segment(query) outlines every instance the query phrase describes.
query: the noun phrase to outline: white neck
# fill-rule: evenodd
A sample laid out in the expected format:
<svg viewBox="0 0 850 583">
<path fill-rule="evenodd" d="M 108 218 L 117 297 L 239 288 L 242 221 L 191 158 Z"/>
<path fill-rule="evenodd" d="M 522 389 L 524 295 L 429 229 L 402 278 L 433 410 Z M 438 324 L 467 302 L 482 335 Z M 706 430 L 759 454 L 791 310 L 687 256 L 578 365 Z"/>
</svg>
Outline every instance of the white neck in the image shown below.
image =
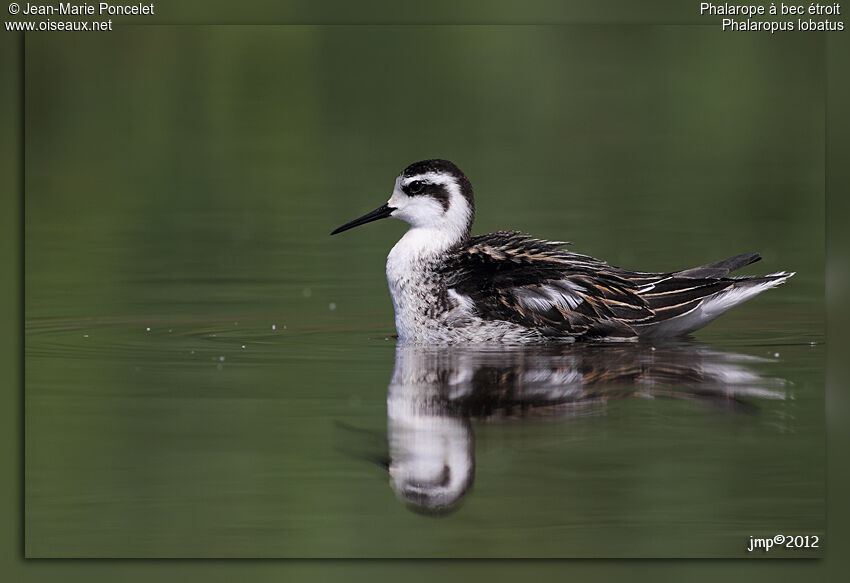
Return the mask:
<svg viewBox="0 0 850 583">
<path fill-rule="evenodd" d="M 386 272 L 388 285 L 394 307 L 396 328 L 400 339 L 412 338 L 428 319 L 423 314 L 433 305 L 436 296 L 431 277 L 433 273 L 431 264 L 453 245 L 459 241 L 457 236 L 448 236 L 445 230 L 422 227 L 411 227 L 392 249 L 387 257 Z"/>
<path fill-rule="evenodd" d="M 389 253 L 387 265 L 387 274 L 390 284 L 404 277 L 411 277 L 413 273 L 422 273 L 422 265 L 438 257 L 463 240 L 469 233 L 472 212 L 466 202 L 458 192 L 453 192 L 449 209 L 444 211 L 436 201 L 430 199 L 420 202 L 433 208 L 439 208 L 439 212 L 427 213 L 421 212 L 422 206 L 418 200 L 413 202 L 419 206 L 420 212 L 409 212 L 410 206 L 402 207 L 393 216 L 408 222 L 411 226 Z M 392 197 L 389 204 L 398 203 Z"/>
<path fill-rule="evenodd" d="M 404 255 L 409 261 L 416 262 L 427 261 L 440 255 L 448 250 L 462 240 L 463 235 L 455 232 L 448 232 L 444 229 L 424 227 L 411 227 L 401 238 L 391 250 L 390 255 Z"/>
</svg>

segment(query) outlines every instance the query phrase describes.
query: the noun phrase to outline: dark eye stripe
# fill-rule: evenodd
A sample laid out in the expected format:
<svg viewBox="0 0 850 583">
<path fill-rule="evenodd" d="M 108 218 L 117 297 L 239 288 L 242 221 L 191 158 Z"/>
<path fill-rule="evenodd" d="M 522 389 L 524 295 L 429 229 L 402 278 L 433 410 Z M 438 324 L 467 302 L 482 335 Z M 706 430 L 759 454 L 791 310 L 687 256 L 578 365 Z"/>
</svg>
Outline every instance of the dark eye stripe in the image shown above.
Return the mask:
<svg viewBox="0 0 850 583">
<path fill-rule="evenodd" d="M 444 212 L 448 211 L 450 203 L 449 202 L 450 196 L 448 191 L 444 185 L 427 184 L 423 190 L 422 195 L 431 197 L 441 204 Z"/>
<path fill-rule="evenodd" d="M 403 186 L 403 191 L 410 196 L 428 196 L 440 203 L 443 208 L 444 212 L 447 211 L 450 205 L 449 201 L 450 197 L 449 193 L 445 185 L 441 184 L 436 184 L 419 180 L 415 180 Z"/>
</svg>

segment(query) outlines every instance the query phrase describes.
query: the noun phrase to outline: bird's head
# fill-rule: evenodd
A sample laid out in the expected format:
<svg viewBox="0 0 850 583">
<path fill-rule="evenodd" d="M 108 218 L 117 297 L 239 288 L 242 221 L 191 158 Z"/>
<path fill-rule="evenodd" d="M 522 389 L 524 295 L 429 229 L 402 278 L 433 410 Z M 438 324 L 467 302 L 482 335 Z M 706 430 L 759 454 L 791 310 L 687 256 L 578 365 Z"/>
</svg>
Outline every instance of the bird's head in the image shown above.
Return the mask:
<svg viewBox="0 0 850 583">
<path fill-rule="evenodd" d="M 391 217 L 405 221 L 414 228 L 432 230 L 450 238 L 459 240 L 468 235 L 474 218 L 475 209 L 471 183 L 460 169 L 450 161 L 438 159 L 417 162 L 408 166 L 397 176 L 392 194 L 387 203 L 377 209 L 334 230 L 332 235 L 375 220 Z"/>
</svg>

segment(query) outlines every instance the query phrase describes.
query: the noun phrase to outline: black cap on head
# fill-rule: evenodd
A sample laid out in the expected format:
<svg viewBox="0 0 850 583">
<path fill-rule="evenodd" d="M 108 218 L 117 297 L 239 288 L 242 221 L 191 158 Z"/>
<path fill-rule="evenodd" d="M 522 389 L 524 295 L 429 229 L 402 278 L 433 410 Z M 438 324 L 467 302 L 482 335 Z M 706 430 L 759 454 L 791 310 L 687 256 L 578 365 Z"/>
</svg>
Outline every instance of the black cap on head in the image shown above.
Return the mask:
<svg viewBox="0 0 850 583">
<path fill-rule="evenodd" d="M 408 166 L 402 173 L 403 177 L 407 177 L 430 172 L 434 172 L 450 174 L 456 177 L 466 177 L 463 173 L 455 164 L 450 161 L 442 159 L 430 159 L 416 162 Z"/>
</svg>

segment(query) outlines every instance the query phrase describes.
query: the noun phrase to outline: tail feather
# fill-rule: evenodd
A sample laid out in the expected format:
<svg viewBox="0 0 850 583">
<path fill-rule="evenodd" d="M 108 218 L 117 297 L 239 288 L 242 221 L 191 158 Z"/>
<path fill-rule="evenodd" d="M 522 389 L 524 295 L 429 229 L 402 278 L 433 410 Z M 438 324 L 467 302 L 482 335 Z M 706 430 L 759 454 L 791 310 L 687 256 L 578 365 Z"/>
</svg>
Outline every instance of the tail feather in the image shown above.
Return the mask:
<svg viewBox="0 0 850 583">
<path fill-rule="evenodd" d="M 687 334 L 705 326 L 723 313 L 736 306 L 769 289 L 780 285 L 793 276 L 794 272 L 778 272 L 762 276 L 745 276 L 720 279 L 713 282 L 699 282 L 703 285 L 695 286 L 691 276 L 682 276 L 681 273 L 675 275 L 668 283 L 679 282 L 686 292 L 687 299 L 682 303 L 683 294 L 672 293 L 660 294 L 653 299 L 657 305 L 653 307 L 656 315 L 641 327 L 640 335 L 650 337 L 666 337 Z M 751 258 L 757 254 L 740 256 L 696 269 L 724 269 L 730 265 L 747 265 L 757 260 Z M 663 297 L 670 297 L 670 304 L 658 303 Z M 723 289 L 718 290 L 716 286 L 724 283 Z M 705 291 L 704 295 L 693 297 L 701 291 Z M 724 267 L 714 267 L 722 263 Z"/>
<path fill-rule="evenodd" d="M 739 255 L 716 262 L 705 265 L 692 268 L 672 274 L 677 277 L 698 278 L 710 278 L 725 277 L 730 273 L 761 260 L 761 256 L 754 252 Z"/>
</svg>

